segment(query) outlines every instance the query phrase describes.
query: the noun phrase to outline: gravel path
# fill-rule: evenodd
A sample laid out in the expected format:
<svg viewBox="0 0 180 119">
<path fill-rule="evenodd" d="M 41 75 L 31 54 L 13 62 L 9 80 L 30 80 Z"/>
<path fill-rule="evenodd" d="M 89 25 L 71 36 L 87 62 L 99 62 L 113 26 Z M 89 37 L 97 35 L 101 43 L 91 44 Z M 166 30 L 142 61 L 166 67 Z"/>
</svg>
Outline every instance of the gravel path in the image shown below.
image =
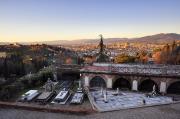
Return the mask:
<svg viewBox="0 0 180 119">
<path fill-rule="evenodd" d="M 33 111 L 22 110 L 14 109 L 4 109 L 0 108 L 0 119 L 180 119 L 180 102 L 179 104 L 175 104 L 159 106 L 150 107 L 133 109 L 123 110 L 111 112 L 100 113 L 96 113 L 88 115 L 76 115 L 72 114 L 56 113 L 41 112 Z"/>
</svg>

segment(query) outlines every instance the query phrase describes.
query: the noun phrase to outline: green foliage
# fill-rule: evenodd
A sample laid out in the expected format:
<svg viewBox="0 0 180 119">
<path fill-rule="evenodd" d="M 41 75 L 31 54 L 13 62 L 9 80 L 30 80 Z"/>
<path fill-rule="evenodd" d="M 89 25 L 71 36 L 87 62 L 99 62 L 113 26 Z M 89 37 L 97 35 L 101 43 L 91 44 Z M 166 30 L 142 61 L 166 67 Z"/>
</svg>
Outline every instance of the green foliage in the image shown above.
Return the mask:
<svg viewBox="0 0 180 119">
<path fill-rule="evenodd" d="M 12 85 L 8 85 L 4 86 L 0 92 L 1 101 L 2 100 L 7 100 L 15 96 L 18 91 L 20 91 L 20 87 L 18 85 L 10 84 Z"/>
<path fill-rule="evenodd" d="M 23 60 L 20 54 L 21 53 L 15 52 L 8 54 L 8 57 L 4 58 L 1 58 L 0 61 L 1 59 L 0 63 L 1 69 L 3 69 L 0 73 L 1 73 L 0 75 L 4 74 L 3 75 L 6 79 L 12 75 L 12 74 L 18 76 L 23 76 L 25 73 Z"/>
<path fill-rule="evenodd" d="M 0 92 L 0 99 L 3 100 L 7 100 L 13 98 L 16 94 L 17 96 L 17 93 L 25 89 L 27 89 L 43 85 L 48 79 L 49 78 L 53 79 L 53 74 L 51 69 L 49 68 L 45 68 L 47 69 L 44 69 L 35 74 L 31 74 L 24 76 L 20 78 L 15 82 L 11 84 L 7 85 L 6 85 L 3 87 L 1 87 Z"/>
</svg>

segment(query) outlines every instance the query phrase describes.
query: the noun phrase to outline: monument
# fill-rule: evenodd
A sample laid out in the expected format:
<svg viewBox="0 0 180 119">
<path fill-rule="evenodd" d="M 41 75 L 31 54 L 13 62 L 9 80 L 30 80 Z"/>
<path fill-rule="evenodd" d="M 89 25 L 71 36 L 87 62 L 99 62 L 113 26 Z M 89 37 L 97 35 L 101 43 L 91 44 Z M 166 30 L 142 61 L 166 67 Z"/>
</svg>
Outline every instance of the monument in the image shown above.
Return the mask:
<svg viewBox="0 0 180 119">
<path fill-rule="evenodd" d="M 103 42 L 103 36 L 102 35 L 98 35 L 100 36 L 100 42 L 98 46 L 99 48 L 99 52 L 96 57 L 96 62 L 102 63 L 106 62 L 110 62 L 110 58 L 109 57 L 105 52 L 105 47 L 106 47 Z"/>
<path fill-rule="evenodd" d="M 54 91 L 55 86 L 54 85 L 54 84 L 50 79 L 49 77 L 48 80 L 45 85 L 45 90 L 46 92 L 50 92 Z"/>
<path fill-rule="evenodd" d="M 53 75 L 54 81 L 58 81 L 57 78 L 57 72 L 53 73 Z"/>
<path fill-rule="evenodd" d="M 156 86 L 154 84 L 152 92 L 152 96 L 156 96 L 157 95 L 156 90 Z"/>
</svg>

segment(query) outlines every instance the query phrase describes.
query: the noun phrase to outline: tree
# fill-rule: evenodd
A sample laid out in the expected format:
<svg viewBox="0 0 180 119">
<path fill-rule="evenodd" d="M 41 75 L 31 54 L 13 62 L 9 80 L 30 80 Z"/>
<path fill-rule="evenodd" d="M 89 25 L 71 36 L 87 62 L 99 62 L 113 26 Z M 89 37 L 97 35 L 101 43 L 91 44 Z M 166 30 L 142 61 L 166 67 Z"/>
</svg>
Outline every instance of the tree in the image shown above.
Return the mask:
<svg viewBox="0 0 180 119">
<path fill-rule="evenodd" d="M 147 63 L 148 59 L 148 55 L 147 52 L 143 51 L 142 50 L 139 54 L 138 53 L 136 57 L 138 62 L 143 63 Z"/>
<path fill-rule="evenodd" d="M 8 71 L 7 62 L 7 58 L 5 58 L 3 65 L 4 69 L 4 72 L 3 72 L 5 80 L 7 80 L 8 74 L 9 74 Z"/>
<path fill-rule="evenodd" d="M 134 63 L 135 61 L 135 57 L 126 55 L 124 54 L 120 55 L 119 54 L 116 58 L 115 56 L 115 63 Z"/>
<path fill-rule="evenodd" d="M 180 60 L 179 56 L 180 58 L 180 46 L 179 46 L 174 42 L 170 45 L 168 44 L 164 46 L 164 48 L 162 50 L 160 58 L 160 63 L 165 64 L 180 64 L 179 61 L 180 63 L 179 58 Z"/>
</svg>

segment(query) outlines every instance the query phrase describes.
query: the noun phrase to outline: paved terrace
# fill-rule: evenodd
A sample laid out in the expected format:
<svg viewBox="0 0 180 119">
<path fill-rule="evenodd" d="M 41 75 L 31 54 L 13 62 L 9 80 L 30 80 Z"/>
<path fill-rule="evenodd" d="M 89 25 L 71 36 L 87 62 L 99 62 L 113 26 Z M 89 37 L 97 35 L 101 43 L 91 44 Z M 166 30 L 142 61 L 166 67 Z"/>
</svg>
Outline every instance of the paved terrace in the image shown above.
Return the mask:
<svg viewBox="0 0 180 119">
<path fill-rule="evenodd" d="M 86 66 L 80 70 L 80 72 L 85 73 L 102 73 L 113 74 L 134 75 L 143 75 L 156 76 L 173 77 L 180 77 L 180 65 L 152 65 L 130 64 L 106 64 L 94 63 L 93 66 Z"/>
<path fill-rule="evenodd" d="M 120 91 L 119 95 L 113 95 L 118 92 L 111 90 L 107 90 L 107 102 L 108 103 L 104 102 L 104 96 L 103 96 L 101 91 L 99 90 L 95 90 L 97 91 L 90 91 L 89 93 L 90 98 L 89 98 L 94 106 L 95 106 L 98 111 L 102 112 L 106 111 L 110 111 L 124 109 L 135 108 L 149 106 L 160 105 L 173 103 L 173 101 L 171 97 L 163 96 L 148 97 L 143 93 L 134 92 Z M 143 99 L 146 102 L 144 103 L 143 104 Z"/>
</svg>

